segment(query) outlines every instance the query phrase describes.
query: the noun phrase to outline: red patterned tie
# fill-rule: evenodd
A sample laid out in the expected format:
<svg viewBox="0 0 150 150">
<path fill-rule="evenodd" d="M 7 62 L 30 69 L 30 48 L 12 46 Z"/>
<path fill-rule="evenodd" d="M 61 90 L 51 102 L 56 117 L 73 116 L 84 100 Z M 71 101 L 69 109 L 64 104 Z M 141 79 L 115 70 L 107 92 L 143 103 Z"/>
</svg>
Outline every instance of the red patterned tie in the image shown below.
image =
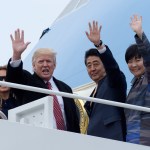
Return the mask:
<svg viewBox="0 0 150 150">
<path fill-rule="evenodd" d="M 50 95 L 53 96 L 53 101 L 54 99 L 53 103 L 54 102 L 53 106 L 53 110 L 54 116 L 56 120 L 57 129 L 61 130 L 65 130 L 65 125 L 64 120 L 60 106 L 57 98 L 56 95 Z M 47 82 L 47 86 L 49 90 L 50 88 L 52 91 L 52 87 L 50 82 Z"/>
</svg>

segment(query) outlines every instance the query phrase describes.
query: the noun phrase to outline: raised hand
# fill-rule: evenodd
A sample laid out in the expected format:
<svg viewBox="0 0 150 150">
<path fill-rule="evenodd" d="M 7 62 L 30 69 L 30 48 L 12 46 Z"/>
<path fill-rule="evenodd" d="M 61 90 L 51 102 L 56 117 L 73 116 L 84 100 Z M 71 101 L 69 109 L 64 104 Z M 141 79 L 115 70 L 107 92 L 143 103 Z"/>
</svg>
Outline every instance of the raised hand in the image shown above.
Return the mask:
<svg viewBox="0 0 150 150">
<path fill-rule="evenodd" d="M 12 33 L 10 36 L 12 41 L 13 55 L 12 59 L 14 60 L 18 60 L 21 59 L 21 55 L 30 43 L 31 42 L 28 42 L 24 43 L 24 32 L 22 29 L 21 34 L 19 29 L 18 29 L 14 32 L 14 36 L 13 38 Z"/>
<path fill-rule="evenodd" d="M 133 31 L 141 38 L 142 38 L 142 32 L 143 34 L 142 25 L 142 16 L 135 15 L 134 14 L 132 18 L 131 16 L 131 21 L 130 25 Z"/>
<path fill-rule="evenodd" d="M 92 26 L 90 22 L 89 24 L 89 34 L 86 30 L 86 34 L 88 38 L 92 43 L 93 41 L 93 44 L 98 45 L 99 45 L 100 41 L 100 34 L 102 26 L 98 27 L 98 22 L 96 21 L 97 22 L 93 21 Z"/>
</svg>

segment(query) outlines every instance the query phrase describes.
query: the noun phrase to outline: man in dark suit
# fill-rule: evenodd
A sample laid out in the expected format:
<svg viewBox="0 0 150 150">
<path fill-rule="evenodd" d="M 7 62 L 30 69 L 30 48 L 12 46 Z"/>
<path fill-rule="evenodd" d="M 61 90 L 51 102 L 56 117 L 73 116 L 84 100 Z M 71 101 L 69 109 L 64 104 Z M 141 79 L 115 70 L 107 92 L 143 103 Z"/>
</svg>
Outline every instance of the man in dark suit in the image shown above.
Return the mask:
<svg viewBox="0 0 150 150">
<path fill-rule="evenodd" d="M 89 23 L 89 27 L 90 33 L 86 32 L 86 34 L 89 40 L 94 44 L 96 48 L 91 49 L 85 52 L 85 64 L 87 68 L 87 71 L 92 80 L 96 83 L 96 87 L 92 93 L 91 96 L 96 98 L 105 99 L 113 101 L 122 102 L 124 103 L 126 98 L 126 82 L 124 74 L 120 71 L 119 67 L 112 54 L 108 47 L 109 46 L 104 45 L 100 39 L 100 37 L 101 25 L 99 28 L 97 22 L 93 21 L 93 24 Z M 86 102 L 85 107 L 88 113 L 89 117 L 89 123 L 87 131 L 87 134 L 90 135 L 106 138 L 123 141 L 125 140 L 125 134 L 126 130 L 125 125 L 125 121 L 124 112 L 122 108 L 96 103 L 90 102 Z"/>
<path fill-rule="evenodd" d="M 34 53 L 32 59 L 32 64 L 34 73 L 32 74 L 25 70 L 23 70 L 23 63 L 21 60 L 21 56 L 22 54 L 30 43 L 31 42 L 24 43 L 24 31 L 20 31 L 18 28 L 15 32 L 14 38 L 11 34 L 12 45 L 13 49 L 13 55 L 8 64 L 7 79 L 7 81 L 22 84 L 46 89 L 49 88 L 56 91 L 61 91 L 65 92 L 72 93 L 71 89 L 68 85 L 63 82 L 58 80 L 54 77 L 53 78 L 53 73 L 56 67 L 56 53 L 51 49 L 45 48 L 37 49 Z M 54 98 L 54 111 L 53 128 L 75 132 L 79 133 L 80 132 L 79 125 L 79 120 L 78 120 L 76 108 L 74 100 L 69 98 L 58 96 L 53 96 Z M 13 89 L 16 95 L 19 100 L 17 105 L 22 105 L 40 98 L 47 96 L 46 94 L 39 93 L 22 90 L 19 90 Z"/>
</svg>

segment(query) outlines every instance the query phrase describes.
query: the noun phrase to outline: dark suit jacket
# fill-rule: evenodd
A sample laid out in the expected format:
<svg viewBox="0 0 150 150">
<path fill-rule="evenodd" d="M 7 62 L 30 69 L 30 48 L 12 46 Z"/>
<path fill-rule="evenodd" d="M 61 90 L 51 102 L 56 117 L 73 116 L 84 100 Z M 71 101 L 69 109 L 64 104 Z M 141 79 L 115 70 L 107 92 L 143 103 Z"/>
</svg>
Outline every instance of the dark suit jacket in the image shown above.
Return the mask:
<svg viewBox="0 0 150 150">
<path fill-rule="evenodd" d="M 7 77 L 6 80 L 10 82 L 27 85 L 36 87 L 48 89 L 45 83 L 36 73 L 32 74 L 31 74 L 27 71 L 22 69 L 23 65 L 22 61 L 18 68 L 17 66 L 16 68 L 11 67 L 10 63 L 8 63 L 7 73 Z M 80 132 L 79 125 L 79 121 L 77 116 L 77 112 L 74 100 L 70 100 L 70 98 L 63 97 L 64 107 L 66 118 L 67 130 L 73 132 L 75 132 L 79 133 Z M 22 90 L 13 89 L 14 92 L 17 97 L 18 101 L 18 105 L 22 105 L 33 101 L 46 96 L 48 95 L 41 93 L 33 92 Z M 53 78 L 56 85 L 59 90 L 60 91 L 70 93 L 72 93 L 72 91 L 70 87 L 68 85 L 61 81 L 56 79 L 57 78 Z"/>
<path fill-rule="evenodd" d="M 85 107 L 89 115 L 89 125 L 87 130 L 87 134 L 90 135 L 101 137 L 118 140 L 125 140 L 125 131 L 126 133 L 125 123 L 124 110 L 121 108 L 101 104 L 97 103 L 92 103 L 91 107 L 90 102 L 86 102 Z M 120 70 L 108 47 L 106 46 L 107 49 L 105 53 L 101 54 L 101 59 L 104 65 L 107 74 L 103 79 L 99 81 L 97 91 L 95 95 L 96 98 L 106 99 L 108 100 L 120 102 L 125 102 L 126 96 L 126 82 L 125 77 L 121 71 Z"/>
<path fill-rule="evenodd" d="M 16 107 L 17 107 L 17 101 L 13 95 L 11 93 L 9 97 L 7 100 L 3 100 L 2 103 L 2 110 L 1 110 L 6 116 L 7 118 L 8 116 L 8 110 L 12 109 Z"/>
</svg>

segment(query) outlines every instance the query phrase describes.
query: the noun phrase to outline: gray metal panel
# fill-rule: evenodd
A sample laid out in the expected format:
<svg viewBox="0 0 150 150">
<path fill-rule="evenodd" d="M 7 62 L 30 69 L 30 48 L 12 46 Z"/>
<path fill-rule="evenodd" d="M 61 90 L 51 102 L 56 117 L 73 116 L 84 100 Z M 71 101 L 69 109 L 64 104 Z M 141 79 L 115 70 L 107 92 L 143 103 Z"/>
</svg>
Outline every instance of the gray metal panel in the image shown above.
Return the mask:
<svg viewBox="0 0 150 150">
<path fill-rule="evenodd" d="M 149 147 L 136 144 L 127 143 L 119 141 L 113 140 L 97 137 L 70 132 L 58 130 L 43 128 L 39 127 L 35 127 L 27 125 L 1 120 L 0 121 L 0 131 L 1 135 L 0 137 L 0 141 L 1 147 L 0 145 L 1 150 L 62 150 L 85 150 L 93 150 L 91 149 L 97 150 L 99 149 L 106 150 L 149 150 Z"/>
</svg>

